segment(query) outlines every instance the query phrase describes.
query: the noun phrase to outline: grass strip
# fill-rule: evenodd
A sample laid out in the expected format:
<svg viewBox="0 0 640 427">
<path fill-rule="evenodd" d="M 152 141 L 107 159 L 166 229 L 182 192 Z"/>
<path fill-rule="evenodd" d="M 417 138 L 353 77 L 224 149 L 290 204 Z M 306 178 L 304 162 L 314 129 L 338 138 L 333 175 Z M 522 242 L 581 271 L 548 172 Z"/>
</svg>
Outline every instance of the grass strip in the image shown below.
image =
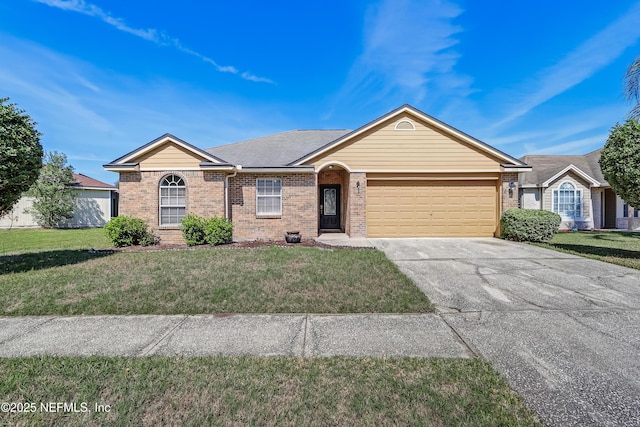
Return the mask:
<svg viewBox="0 0 640 427">
<path fill-rule="evenodd" d="M 581 256 L 606 262 L 640 270 L 640 233 L 624 232 L 579 232 L 575 233 L 557 233 L 550 242 L 545 244 L 539 243 L 535 245 L 549 249 Z"/>
<path fill-rule="evenodd" d="M 392 359 L 346 358 L 306 359 L 245 357 L 183 358 L 76 358 L 42 357 L 0 360 L 0 395 L 5 402 L 35 403 L 37 409 L 31 413 L 0 413 L 1 423 L 30 425 L 71 426 L 104 425 L 122 426 L 141 425 L 272 425 L 295 426 L 330 425 L 376 426 L 395 425 L 464 426 L 536 426 L 541 425 L 522 400 L 486 362 L 476 359 Z M 43 411 L 40 404 L 59 403 L 75 404 L 76 411 Z"/>
</svg>

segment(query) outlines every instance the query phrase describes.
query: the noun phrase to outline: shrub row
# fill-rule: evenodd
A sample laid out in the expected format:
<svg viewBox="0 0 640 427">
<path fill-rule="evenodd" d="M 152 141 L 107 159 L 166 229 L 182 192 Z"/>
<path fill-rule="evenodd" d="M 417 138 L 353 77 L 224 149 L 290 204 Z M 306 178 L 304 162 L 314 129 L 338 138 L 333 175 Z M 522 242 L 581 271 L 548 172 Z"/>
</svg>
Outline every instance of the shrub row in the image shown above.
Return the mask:
<svg viewBox="0 0 640 427">
<path fill-rule="evenodd" d="M 230 243 L 232 239 L 233 225 L 229 219 L 215 217 L 206 219 L 193 214 L 188 214 L 182 220 L 182 230 L 185 240 L 189 246 L 205 244 L 216 245 Z"/>
<path fill-rule="evenodd" d="M 108 238 L 116 247 L 122 247 L 136 245 L 146 246 L 158 244 L 160 239 L 148 230 L 146 223 L 142 219 L 126 216 L 119 216 L 109 221 L 105 226 L 105 230 Z"/>
<path fill-rule="evenodd" d="M 562 218 L 557 214 L 549 211 L 529 209 L 508 209 L 503 212 L 501 218 L 501 236 L 505 239 L 517 241 L 544 242 L 549 241 L 558 230 Z"/>
</svg>

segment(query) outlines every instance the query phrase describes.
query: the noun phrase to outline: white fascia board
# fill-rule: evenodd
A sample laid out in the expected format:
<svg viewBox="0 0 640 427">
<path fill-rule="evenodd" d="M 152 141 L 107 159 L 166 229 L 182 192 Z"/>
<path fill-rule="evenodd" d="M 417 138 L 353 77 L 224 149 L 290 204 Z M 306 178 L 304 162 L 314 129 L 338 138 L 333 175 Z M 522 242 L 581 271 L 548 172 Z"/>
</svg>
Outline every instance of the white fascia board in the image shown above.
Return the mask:
<svg viewBox="0 0 640 427">
<path fill-rule="evenodd" d="M 587 181 L 593 186 L 600 186 L 599 182 L 584 172 L 574 165 L 570 163 L 570 165 L 566 167 L 562 170 L 544 182 L 542 183 L 542 187 L 546 188 L 553 182 L 568 172 L 572 171 Z"/>
</svg>

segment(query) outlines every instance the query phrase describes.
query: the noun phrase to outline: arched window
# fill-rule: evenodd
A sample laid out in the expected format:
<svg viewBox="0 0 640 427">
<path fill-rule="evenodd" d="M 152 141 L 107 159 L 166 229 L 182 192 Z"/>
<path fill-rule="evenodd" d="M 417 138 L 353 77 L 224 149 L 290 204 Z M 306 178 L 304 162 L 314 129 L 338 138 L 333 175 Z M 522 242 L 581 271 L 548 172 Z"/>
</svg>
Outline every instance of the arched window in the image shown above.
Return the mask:
<svg viewBox="0 0 640 427">
<path fill-rule="evenodd" d="M 185 216 L 186 208 L 186 187 L 184 181 L 180 176 L 174 175 L 169 175 L 162 179 L 160 186 L 159 208 L 160 220 L 160 225 L 180 225 L 181 219 Z"/>
<path fill-rule="evenodd" d="M 575 188 L 575 185 L 570 182 L 564 182 L 558 189 L 553 191 L 553 211 L 561 215 L 561 217 L 568 219 L 582 218 L 582 191 Z"/>
<path fill-rule="evenodd" d="M 415 130 L 415 126 L 414 125 L 411 121 L 405 119 L 397 122 L 394 128 L 394 130 Z"/>
</svg>

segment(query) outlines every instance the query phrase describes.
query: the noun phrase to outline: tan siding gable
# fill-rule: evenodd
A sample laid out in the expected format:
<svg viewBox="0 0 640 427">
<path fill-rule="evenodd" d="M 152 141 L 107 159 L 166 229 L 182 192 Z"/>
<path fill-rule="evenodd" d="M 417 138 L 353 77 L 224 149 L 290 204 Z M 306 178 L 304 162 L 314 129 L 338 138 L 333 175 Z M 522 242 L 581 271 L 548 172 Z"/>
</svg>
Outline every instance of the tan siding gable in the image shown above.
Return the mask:
<svg viewBox="0 0 640 427">
<path fill-rule="evenodd" d="M 147 153 L 137 159 L 140 163 L 141 170 L 148 169 L 156 169 L 161 168 L 169 170 L 173 170 L 189 168 L 198 168 L 201 161 L 207 160 L 202 157 L 198 156 L 186 149 L 172 142 L 168 142 Z"/>
<path fill-rule="evenodd" d="M 500 161 L 474 147 L 423 123 L 409 114 L 403 114 L 380 124 L 366 133 L 315 158 L 311 158 L 307 163 L 319 166 L 328 162 L 342 162 L 352 170 L 367 171 L 424 171 L 500 171 Z M 395 130 L 396 123 L 403 120 L 409 120 L 415 125 L 415 130 Z"/>
</svg>

